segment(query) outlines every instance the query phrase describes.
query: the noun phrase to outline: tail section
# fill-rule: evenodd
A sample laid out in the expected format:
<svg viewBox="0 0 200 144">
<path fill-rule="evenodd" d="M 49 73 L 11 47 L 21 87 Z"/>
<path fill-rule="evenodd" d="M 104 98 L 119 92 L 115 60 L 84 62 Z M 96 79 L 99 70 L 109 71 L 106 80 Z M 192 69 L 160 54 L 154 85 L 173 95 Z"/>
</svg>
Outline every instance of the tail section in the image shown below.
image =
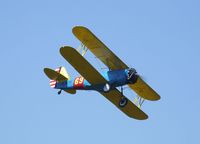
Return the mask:
<svg viewBox="0 0 200 144">
<path fill-rule="evenodd" d="M 70 78 L 70 77 L 65 68 L 63 67 L 58 67 L 60 68 L 55 68 L 57 69 L 53 70 L 49 68 L 44 68 L 44 72 L 46 75 L 50 80 L 50 87 L 52 88 L 56 88 L 56 86 L 57 82 L 61 82 L 67 80 L 71 79 Z M 71 94 L 75 94 L 76 92 L 77 91 L 73 89 L 69 89 L 67 90 L 63 90 L 66 92 Z"/>
<path fill-rule="evenodd" d="M 70 78 L 70 77 L 65 68 L 65 67 L 62 66 L 55 69 L 55 71 L 59 74 L 63 76 L 62 80 L 59 81 L 69 80 Z M 51 88 L 55 88 L 56 84 L 58 80 L 59 75 L 58 74 L 57 78 L 52 80 L 51 78 L 50 82 L 50 86 Z"/>
<path fill-rule="evenodd" d="M 57 82 L 55 78 L 55 81 L 54 79 L 50 79 L 50 86 L 51 88 L 55 88 Z M 57 68 L 54 70 L 58 73 L 62 72 L 61 71 L 61 67 Z"/>
<path fill-rule="evenodd" d="M 56 80 L 50 80 L 50 86 L 51 88 L 55 88 L 56 84 Z"/>
<path fill-rule="evenodd" d="M 61 67 L 57 68 L 54 70 L 47 68 L 44 69 L 44 72 L 50 80 L 50 85 L 53 89 L 54 88 L 56 87 L 56 83 L 59 82 L 66 81 L 64 80 L 69 80 L 70 78 L 70 77 L 65 68 L 64 67 Z"/>
<path fill-rule="evenodd" d="M 70 77 L 65 68 L 65 67 L 62 66 L 54 70 L 65 77 L 66 77 L 69 81 Z"/>
</svg>

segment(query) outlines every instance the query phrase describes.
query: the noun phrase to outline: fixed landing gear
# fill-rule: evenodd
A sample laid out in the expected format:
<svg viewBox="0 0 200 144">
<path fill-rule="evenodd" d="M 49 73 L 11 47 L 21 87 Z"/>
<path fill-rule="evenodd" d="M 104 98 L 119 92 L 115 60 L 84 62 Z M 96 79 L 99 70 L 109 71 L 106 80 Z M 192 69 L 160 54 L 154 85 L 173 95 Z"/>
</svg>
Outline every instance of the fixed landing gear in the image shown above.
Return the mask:
<svg viewBox="0 0 200 144">
<path fill-rule="evenodd" d="M 58 92 L 58 95 L 60 95 L 62 91 L 61 88 Z"/>
<path fill-rule="evenodd" d="M 122 97 L 119 103 L 119 106 L 122 107 L 126 106 L 128 102 L 128 99 L 126 97 Z"/>
<path fill-rule="evenodd" d="M 123 91 L 123 87 L 121 87 L 121 94 L 122 96 L 119 102 L 119 106 L 122 107 L 126 106 L 128 102 L 128 100 L 125 96 L 124 98 Z"/>
</svg>

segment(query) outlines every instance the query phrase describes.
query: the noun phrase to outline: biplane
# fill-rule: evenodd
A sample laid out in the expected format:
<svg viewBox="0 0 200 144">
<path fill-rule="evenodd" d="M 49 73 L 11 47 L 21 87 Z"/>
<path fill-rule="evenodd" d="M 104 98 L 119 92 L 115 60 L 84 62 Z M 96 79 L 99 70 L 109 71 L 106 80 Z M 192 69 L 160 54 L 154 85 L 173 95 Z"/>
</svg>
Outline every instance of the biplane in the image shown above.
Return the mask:
<svg viewBox="0 0 200 144">
<path fill-rule="evenodd" d="M 80 40 L 82 46 L 77 49 L 75 49 L 69 46 L 65 46 L 60 48 L 60 53 L 64 58 L 67 61 L 79 72 L 80 76 L 75 78 L 71 78 L 64 67 L 60 67 L 54 70 L 49 68 L 44 68 L 44 72 L 50 80 L 50 85 L 52 88 L 59 89 L 58 94 L 64 91 L 71 94 L 75 94 L 77 90 L 93 90 L 98 92 L 106 98 L 117 107 L 117 108 L 130 117 L 140 120 L 143 120 L 148 118 L 147 114 L 146 114 L 141 110 L 141 106 L 145 100 L 155 101 L 160 99 L 160 97 L 141 77 L 134 68 L 130 68 L 121 60 L 102 42 L 87 28 L 82 26 L 77 26 L 72 29 L 73 34 Z M 84 56 L 88 49 L 101 61 L 107 66 L 108 70 L 103 73 L 98 72 L 84 57 Z M 125 84 L 129 86 L 137 95 L 133 102 L 126 97 L 123 93 Z"/>
</svg>

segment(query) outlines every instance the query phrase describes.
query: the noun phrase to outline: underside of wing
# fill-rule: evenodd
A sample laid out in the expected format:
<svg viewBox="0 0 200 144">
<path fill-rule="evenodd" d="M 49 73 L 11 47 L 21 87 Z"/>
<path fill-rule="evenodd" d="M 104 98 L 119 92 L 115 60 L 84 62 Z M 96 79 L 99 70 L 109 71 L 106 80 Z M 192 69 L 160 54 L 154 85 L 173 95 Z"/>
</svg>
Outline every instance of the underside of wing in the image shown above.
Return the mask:
<svg viewBox="0 0 200 144">
<path fill-rule="evenodd" d="M 129 67 L 117 57 L 106 45 L 102 42 L 88 29 L 84 27 L 80 26 L 75 26 L 72 31 L 73 33 L 86 47 L 98 58 L 107 66 L 108 66 L 109 69 L 113 70 L 120 69 L 124 69 Z"/>
<path fill-rule="evenodd" d="M 80 73 L 86 80 L 92 84 L 98 84 L 105 83 L 107 82 L 95 68 L 86 60 L 73 48 L 68 46 L 67 46 L 60 48 L 60 52 L 63 57 Z"/>
<path fill-rule="evenodd" d="M 129 100 L 128 101 L 127 105 L 125 107 L 121 107 L 120 108 L 119 103 L 122 97 L 122 94 L 116 89 L 114 89 L 107 93 L 100 93 L 104 96 L 110 101 L 123 112 L 130 117 L 133 118 L 140 120 L 144 120 L 148 118 L 148 117 L 145 113 Z"/>
<path fill-rule="evenodd" d="M 136 83 L 127 85 L 132 89 L 141 97 L 145 99 L 155 101 L 155 100 L 159 100 L 160 98 L 160 97 L 150 86 L 139 77 L 138 76 Z"/>
</svg>

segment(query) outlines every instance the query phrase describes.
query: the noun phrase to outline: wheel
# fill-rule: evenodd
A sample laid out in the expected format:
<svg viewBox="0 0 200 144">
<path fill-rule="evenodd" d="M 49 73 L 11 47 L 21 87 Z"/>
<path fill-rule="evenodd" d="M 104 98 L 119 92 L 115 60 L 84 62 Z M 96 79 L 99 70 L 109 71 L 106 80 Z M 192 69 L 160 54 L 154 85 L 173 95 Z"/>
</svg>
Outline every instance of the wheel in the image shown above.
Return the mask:
<svg viewBox="0 0 200 144">
<path fill-rule="evenodd" d="M 106 92 L 110 91 L 110 85 L 107 83 L 106 83 L 103 88 L 103 91 Z"/>
<path fill-rule="evenodd" d="M 63 90 L 59 90 L 58 93 L 58 95 L 60 95 L 62 91 Z"/>
<path fill-rule="evenodd" d="M 126 106 L 128 102 L 128 99 L 126 97 L 122 97 L 119 103 L 119 106 L 122 107 Z"/>
</svg>

